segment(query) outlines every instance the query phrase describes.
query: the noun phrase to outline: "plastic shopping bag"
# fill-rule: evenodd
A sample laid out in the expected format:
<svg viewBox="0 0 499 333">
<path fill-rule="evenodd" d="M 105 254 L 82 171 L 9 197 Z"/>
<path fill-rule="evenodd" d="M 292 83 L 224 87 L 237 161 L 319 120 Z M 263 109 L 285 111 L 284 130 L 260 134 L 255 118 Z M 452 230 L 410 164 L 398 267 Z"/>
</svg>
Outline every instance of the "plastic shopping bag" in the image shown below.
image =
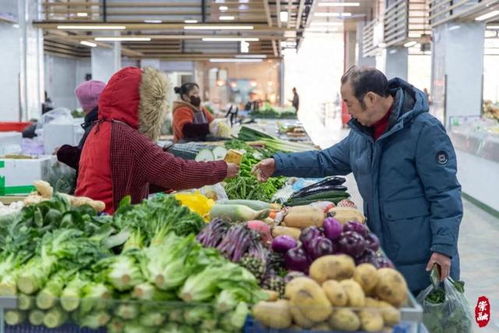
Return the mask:
<svg viewBox="0 0 499 333">
<path fill-rule="evenodd" d="M 464 295 L 464 283 L 460 281 L 455 281 L 448 277 L 443 283 L 437 286 L 431 285 L 420 293 L 417 298 L 418 302 L 423 306 L 423 322 L 430 333 L 472 333 L 472 316 L 471 309 Z"/>
</svg>

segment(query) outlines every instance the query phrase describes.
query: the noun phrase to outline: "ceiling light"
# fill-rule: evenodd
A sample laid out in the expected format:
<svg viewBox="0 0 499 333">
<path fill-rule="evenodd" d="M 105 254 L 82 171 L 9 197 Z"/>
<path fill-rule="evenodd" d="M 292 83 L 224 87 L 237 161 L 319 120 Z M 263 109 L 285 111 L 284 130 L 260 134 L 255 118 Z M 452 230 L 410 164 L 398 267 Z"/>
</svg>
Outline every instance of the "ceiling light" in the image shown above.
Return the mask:
<svg viewBox="0 0 499 333">
<path fill-rule="evenodd" d="M 323 3 L 319 3 L 318 6 L 321 7 L 356 7 L 360 6 L 360 3 L 358 2 L 337 2 L 333 3 L 329 2 L 325 2 Z"/>
<path fill-rule="evenodd" d="M 234 57 L 239 58 L 249 58 L 262 59 L 267 58 L 267 55 L 259 54 L 248 54 L 246 55 L 237 55 Z"/>
<path fill-rule="evenodd" d="M 490 29 L 496 30 L 499 29 L 499 25 L 489 25 L 485 28 Z"/>
<path fill-rule="evenodd" d="M 188 19 L 184 21 L 184 23 L 191 24 L 199 23 L 198 22 L 198 20 L 192 19 Z"/>
<path fill-rule="evenodd" d="M 414 46 L 418 43 L 415 41 L 408 41 L 410 42 L 406 42 L 404 45 L 404 47 L 409 48 Z"/>
<path fill-rule="evenodd" d="M 78 12 L 77 15 L 77 17 L 88 17 L 88 13 L 84 12 Z"/>
<path fill-rule="evenodd" d="M 239 3 L 249 3 L 249 0 L 239 0 Z"/>
<path fill-rule="evenodd" d="M 228 6 L 220 6 L 219 9 L 221 11 L 227 11 L 228 10 Z"/>
<path fill-rule="evenodd" d="M 100 41 L 150 41 L 151 39 L 152 38 L 144 37 L 97 37 L 93 40 Z"/>
<path fill-rule="evenodd" d="M 97 45 L 98 44 L 88 41 L 80 41 L 80 44 L 91 47 L 96 47 Z"/>
<path fill-rule="evenodd" d="M 219 20 L 224 21 L 232 21 L 236 18 L 233 16 L 221 16 L 220 15 Z"/>
<path fill-rule="evenodd" d="M 249 9 L 249 6 L 244 4 L 240 4 L 242 5 L 239 5 L 238 9 L 241 10 L 245 10 Z"/>
<path fill-rule="evenodd" d="M 447 30 L 451 31 L 456 30 L 461 28 L 461 26 L 459 25 L 454 25 L 452 26 Z"/>
<path fill-rule="evenodd" d="M 202 38 L 203 41 L 219 42 L 223 42 L 242 41 L 248 42 L 251 41 L 259 41 L 259 38 L 253 38 L 235 37 L 209 37 L 205 38 Z"/>
<path fill-rule="evenodd" d="M 289 16 L 288 12 L 286 11 L 281 11 L 279 17 L 281 22 L 288 22 Z"/>
<path fill-rule="evenodd" d="M 144 20 L 144 23 L 151 23 L 158 24 L 164 22 L 161 20 L 153 19 L 151 20 Z"/>
<path fill-rule="evenodd" d="M 492 11 L 483 15 L 479 16 L 474 19 L 477 21 L 483 21 L 494 17 L 498 15 L 499 15 L 499 10 L 495 10 L 493 11 Z"/>
<path fill-rule="evenodd" d="M 338 30 L 337 28 L 329 27 L 316 27 L 318 28 L 312 27 L 314 28 L 310 28 L 306 29 L 306 32 L 337 32 Z"/>
<path fill-rule="evenodd" d="M 342 26 L 343 24 L 343 22 L 313 22 L 309 25 L 312 26 L 318 26 L 316 27 L 323 26 Z"/>
<path fill-rule="evenodd" d="M 184 30 L 253 30 L 255 26 L 249 25 L 198 25 L 193 25 L 191 26 L 184 26 Z"/>
<path fill-rule="evenodd" d="M 388 45 L 386 43 L 382 42 L 383 43 L 379 43 L 378 46 L 378 47 L 383 48 L 384 48 Z"/>
<path fill-rule="evenodd" d="M 249 53 L 249 48 L 250 44 L 249 43 L 245 41 L 241 41 L 240 44 L 240 52 L 243 53 Z"/>
<path fill-rule="evenodd" d="M 314 14 L 316 15 L 314 16 L 319 17 L 348 17 L 352 16 L 352 13 L 344 12 L 346 13 L 328 12 L 319 12 Z"/>
<path fill-rule="evenodd" d="M 125 30 L 127 26 L 113 25 L 59 25 L 58 24 L 57 29 L 64 30 Z"/>
<path fill-rule="evenodd" d="M 261 62 L 264 60 L 262 59 L 245 59 L 223 58 L 215 58 L 208 60 L 213 63 L 221 63 L 226 62 L 241 63 L 245 62 L 248 63 L 256 63 Z"/>
</svg>

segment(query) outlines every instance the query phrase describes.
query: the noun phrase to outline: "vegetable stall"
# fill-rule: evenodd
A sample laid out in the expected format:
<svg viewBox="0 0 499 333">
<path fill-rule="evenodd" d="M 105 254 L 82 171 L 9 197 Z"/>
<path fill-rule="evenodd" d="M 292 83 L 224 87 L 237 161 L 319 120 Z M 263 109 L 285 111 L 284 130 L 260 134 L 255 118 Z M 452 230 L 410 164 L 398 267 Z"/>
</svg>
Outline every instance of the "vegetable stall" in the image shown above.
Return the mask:
<svg viewBox="0 0 499 333">
<path fill-rule="evenodd" d="M 102 203 L 55 192 L 44 182 L 35 183 L 36 191 L 0 216 L 0 306 L 5 307 L 4 317 L 6 332 L 22 329 L 27 332 L 45 329 L 63 332 L 84 329 L 106 332 L 278 332 L 294 329 L 300 331 L 335 331 L 376 332 L 387 331 L 408 332 L 422 321 L 422 311 L 408 291 L 404 279 L 380 249 L 378 239 L 366 226 L 364 216 L 351 201 L 343 177 L 329 177 L 290 191 L 284 198 L 275 194 L 291 186 L 292 180 L 280 177 L 259 184 L 251 171 L 256 163 L 278 151 L 294 152 L 312 149 L 306 145 L 286 142 L 251 128 L 243 127 L 236 138 L 216 146 L 197 143 L 171 146 L 172 153 L 185 158 L 202 160 L 221 159 L 235 150 L 242 155 L 240 176 L 223 183 L 224 191 L 200 189 L 188 192 L 156 195 L 134 206 L 125 198 L 113 216 L 101 215 Z"/>
</svg>

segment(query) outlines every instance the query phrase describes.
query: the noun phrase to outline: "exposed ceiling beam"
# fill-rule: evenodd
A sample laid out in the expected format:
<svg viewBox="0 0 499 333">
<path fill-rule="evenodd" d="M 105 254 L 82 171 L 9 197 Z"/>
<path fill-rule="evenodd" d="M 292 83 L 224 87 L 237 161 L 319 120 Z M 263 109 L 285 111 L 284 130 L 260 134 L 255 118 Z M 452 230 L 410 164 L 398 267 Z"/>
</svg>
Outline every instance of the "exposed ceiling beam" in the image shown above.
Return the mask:
<svg viewBox="0 0 499 333">
<path fill-rule="evenodd" d="M 301 18 L 303 12 L 305 0 L 300 0 L 299 6 L 298 13 L 296 20 L 296 29 L 298 29 L 300 28 Z"/>
<path fill-rule="evenodd" d="M 267 19 L 268 26 L 271 27 L 272 27 L 272 18 L 271 18 L 269 2 L 268 0 L 263 0 L 263 2 Z"/>
<path fill-rule="evenodd" d="M 276 7 L 275 5 L 276 11 L 277 25 L 280 29 L 281 25 L 280 15 L 281 7 L 280 5 L 281 5 L 280 1 L 282 0 L 276 0 Z"/>
<path fill-rule="evenodd" d="M 204 38 L 257 38 L 261 40 L 271 40 L 276 39 L 283 40 L 287 38 L 283 36 L 269 35 L 248 35 L 244 36 L 236 35 L 215 35 L 211 34 L 195 35 L 151 35 L 147 34 L 147 35 L 136 34 L 134 35 L 122 35 L 118 37 L 130 37 L 134 38 L 138 37 L 143 38 L 151 38 L 152 41 L 159 40 L 200 40 Z M 117 37 L 113 35 L 106 35 L 108 36 L 100 35 L 95 36 L 89 35 L 68 35 L 67 38 L 75 40 L 92 40 L 99 37 Z M 149 41 L 144 41 L 145 44 L 149 43 Z"/>
<path fill-rule="evenodd" d="M 278 57 L 276 56 L 278 56 L 277 44 L 275 40 L 272 40 L 272 45 L 274 56 Z"/>
<path fill-rule="evenodd" d="M 292 4 L 293 0 L 288 0 L 288 15 L 287 28 L 289 29 L 291 25 L 291 14 Z"/>
</svg>

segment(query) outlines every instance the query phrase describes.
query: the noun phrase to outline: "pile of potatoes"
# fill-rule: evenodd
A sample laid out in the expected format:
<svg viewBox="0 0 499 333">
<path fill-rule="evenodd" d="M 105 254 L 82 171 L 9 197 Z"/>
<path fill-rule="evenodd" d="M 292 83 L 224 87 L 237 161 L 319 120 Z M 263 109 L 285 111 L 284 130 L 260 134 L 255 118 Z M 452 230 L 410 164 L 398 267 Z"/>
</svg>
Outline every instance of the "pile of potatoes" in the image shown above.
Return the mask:
<svg viewBox="0 0 499 333">
<path fill-rule="evenodd" d="M 400 313 L 398 309 L 406 302 L 408 292 L 407 285 L 402 275 L 396 270 L 389 268 L 382 268 L 378 270 L 371 264 L 362 264 L 356 267 L 352 258 L 346 255 L 330 255 L 319 258 L 313 262 L 310 268 L 310 277 L 299 277 L 292 280 L 286 285 L 285 298 L 275 301 L 260 302 L 253 307 L 253 314 L 256 319 L 267 327 L 278 329 L 282 329 L 294 327 L 322 331 L 329 331 L 333 330 L 378 332 L 389 326 L 397 324 L 400 320 Z"/>
</svg>

